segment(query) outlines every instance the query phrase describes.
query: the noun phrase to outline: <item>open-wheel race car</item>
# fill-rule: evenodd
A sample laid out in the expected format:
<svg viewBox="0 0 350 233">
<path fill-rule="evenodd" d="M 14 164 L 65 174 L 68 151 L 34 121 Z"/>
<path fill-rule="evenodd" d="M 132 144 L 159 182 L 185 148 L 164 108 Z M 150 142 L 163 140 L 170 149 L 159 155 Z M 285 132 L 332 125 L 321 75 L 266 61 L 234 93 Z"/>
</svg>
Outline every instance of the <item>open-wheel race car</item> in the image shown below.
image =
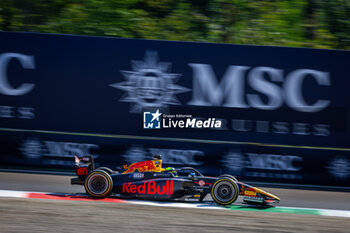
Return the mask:
<svg viewBox="0 0 350 233">
<path fill-rule="evenodd" d="M 103 198 L 112 195 L 121 198 L 134 198 L 156 200 L 197 200 L 202 202 L 209 193 L 213 200 L 220 205 L 228 205 L 236 201 L 239 195 L 243 195 L 243 202 L 251 204 L 257 204 L 264 205 L 272 203 L 277 203 L 281 200 L 278 197 L 253 186 L 240 182 L 233 175 L 222 175 L 218 177 L 211 177 L 205 176 L 195 169 L 190 167 L 174 168 L 162 168 L 162 160 L 159 154 L 151 160 L 134 163 L 130 165 L 124 165 L 121 169 L 114 171 L 106 167 L 95 168 L 94 160 L 92 156 L 85 156 L 81 158 L 75 157 L 76 169 L 76 173 L 78 177 L 70 179 L 72 184 L 84 185 L 87 194 L 95 198 Z"/>
</svg>

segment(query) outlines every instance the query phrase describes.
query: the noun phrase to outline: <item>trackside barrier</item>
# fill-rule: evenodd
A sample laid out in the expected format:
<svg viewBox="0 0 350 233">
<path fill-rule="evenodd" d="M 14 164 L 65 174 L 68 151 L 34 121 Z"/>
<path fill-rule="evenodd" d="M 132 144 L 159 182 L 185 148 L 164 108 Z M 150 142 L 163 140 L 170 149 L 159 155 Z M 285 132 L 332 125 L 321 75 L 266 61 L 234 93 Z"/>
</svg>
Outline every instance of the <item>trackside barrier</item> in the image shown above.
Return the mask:
<svg viewBox="0 0 350 233">
<path fill-rule="evenodd" d="M 349 186 L 350 175 L 349 118 L 348 66 L 350 51 L 258 46 L 141 40 L 47 34 L 0 32 L 0 166 L 16 166 L 72 169 L 74 155 L 94 154 L 97 164 L 111 167 L 150 158 L 154 154 L 162 154 L 166 166 L 193 166 L 209 175 L 228 173 L 247 179 L 260 181 Z"/>
</svg>

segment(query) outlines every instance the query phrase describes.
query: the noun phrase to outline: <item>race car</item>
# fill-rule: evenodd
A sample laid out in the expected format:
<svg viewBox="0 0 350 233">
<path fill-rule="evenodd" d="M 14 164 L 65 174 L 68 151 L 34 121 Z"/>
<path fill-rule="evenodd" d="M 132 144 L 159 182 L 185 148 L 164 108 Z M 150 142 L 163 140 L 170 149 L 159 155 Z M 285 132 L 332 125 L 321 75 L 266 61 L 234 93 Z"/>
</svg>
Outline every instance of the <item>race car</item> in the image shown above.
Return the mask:
<svg viewBox="0 0 350 233">
<path fill-rule="evenodd" d="M 106 167 L 95 168 L 94 157 L 90 155 L 79 158 L 75 155 L 75 164 L 77 177 L 71 179 L 71 184 L 84 185 L 87 194 L 94 198 L 104 198 L 110 196 L 116 196 L 120 198 L 131 198 L 176 201 L 194 200 L 202 202 L 209 193 L 213 200 L 220 205 L 229 205 L 236 201 L 239 195 L 243 195 L 243 201 L 249 204 L 268 205 L 266 204 L 277 203 L 281 200 L 276 196 L 257 188 L 238 181 L 233 175 L 222 175 L 218 177 L 211 177 L 202 175 L 199 171 L 192 167 L 172 168 L 163 168 L 161 156 L 157 155 L 150 160 L 134 163 L 130 165 L 125 165 L 120 169 L 114 171 Z"/>
</svg>

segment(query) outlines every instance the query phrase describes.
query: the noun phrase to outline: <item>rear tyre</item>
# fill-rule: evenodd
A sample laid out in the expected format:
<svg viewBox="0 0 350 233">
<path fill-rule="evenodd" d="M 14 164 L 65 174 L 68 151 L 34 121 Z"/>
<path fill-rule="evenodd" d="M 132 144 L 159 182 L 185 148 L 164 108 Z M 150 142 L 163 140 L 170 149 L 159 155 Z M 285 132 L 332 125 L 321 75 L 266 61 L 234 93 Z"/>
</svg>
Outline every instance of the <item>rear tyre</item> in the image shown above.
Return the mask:
<svg viewBox="0 0 350 233">
<path fill-rule="evenodd" d="M 86 191 L 86 193 L 95 198 L 103 198 L 108 196 L 112 190 L 113 186 L 113 182 L 111 177 L 107 172 L 100 170 L 95 170 L 89 174 L 85 180 L 85 182 L 84 186 Z"/>
<path fill-rule="evenodd" d="M 99 167 L 96 169 L 94 170 L 101 170 L 107 172 L 109 175 L 113 173 L 113 170 L 107 167 Z"/>
<path fill-rule="evenodd" d="M 233 180 L 229 178 L 221 178 L 215 182 L 211 189 L 211 195 L 213 199 L 217 204 L 224 205 L 229 205 L 236 201 L 238 197 L 239 193 L 239 188 L 236 182 Z"/>
</svg>

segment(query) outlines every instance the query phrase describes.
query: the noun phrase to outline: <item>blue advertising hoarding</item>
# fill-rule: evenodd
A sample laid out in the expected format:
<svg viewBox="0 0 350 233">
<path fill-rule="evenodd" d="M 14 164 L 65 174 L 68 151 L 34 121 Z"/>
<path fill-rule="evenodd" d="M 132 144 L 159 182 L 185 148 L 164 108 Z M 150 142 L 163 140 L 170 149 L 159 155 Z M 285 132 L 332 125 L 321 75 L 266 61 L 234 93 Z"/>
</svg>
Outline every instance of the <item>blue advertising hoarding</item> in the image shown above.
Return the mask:
<svg viewBox="0 0 350 233">
<path fill-rule="evenodd" d="M 7 165 L 33 165 L 69 168 L 73 165 L 72 158 L 73 154 L 93 153 L 97 157 L 96 161 L 104 165 L 116 165 L 144 158 L 158 152 L 164 155 L 166 163 L 172 166 L 193 165 L 210 174 L 226 172 L 245 178 L 303 183 L 349 185 L 350 173 L 348 118 L 349 102 L 347 70 L 350 59 L 350 51 L 258 46 L 141 40 L 27 33 L 0 32 L 0 93 L 1 163 Z M 179 118 L 184 120 L 184 127 L 180 127 Z M 210 127 L 194 127 L 199 123 Z M 214 127 L 219 121 L 221 126 Z"/>
</svg>

